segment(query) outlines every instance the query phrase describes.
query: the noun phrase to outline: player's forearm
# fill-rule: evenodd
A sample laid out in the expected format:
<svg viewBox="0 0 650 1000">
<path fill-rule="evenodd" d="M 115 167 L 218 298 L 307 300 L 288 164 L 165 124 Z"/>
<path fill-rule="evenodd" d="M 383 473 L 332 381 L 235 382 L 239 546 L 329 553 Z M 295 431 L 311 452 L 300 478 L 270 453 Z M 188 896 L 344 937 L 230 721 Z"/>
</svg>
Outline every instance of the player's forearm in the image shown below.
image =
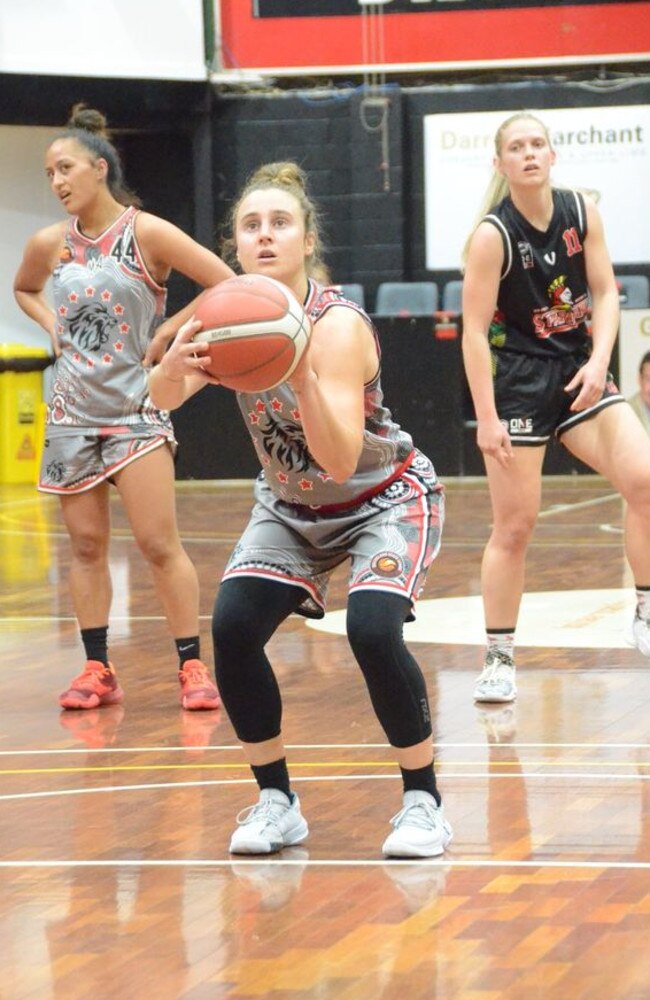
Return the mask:
<svg viewBox="0 0 650 1000">
<path fill-rule="evenodd" d="M 598 359 L 606 368 L 609 364 L 618 332 L 620 317 L 620 308 L 617 292 L 612 291 L 594 298 L 591 317 L 592 335 L 592 357 Z"/>
<path fill-rule="evenodd" d="M 49 334 L 51 334 L 54 326 L 55 318 L 55 313 L 42 291 L 37 292 L 14 289 L 14 294 L 17 302 L 22 311 L 40 326 Z"/>
<path fill-rule="evenodd" d="M 294 389 L 300 413 L 300 417 L 309 452 L 318 464 L 337 482 L 345 482 L 356 470 L 363 443 L 363 428 L 359 429 L 352 419 L 348 420 L 342 414 L 345 408 L 341 407 L 336 410 L 332 407 L 327 397 L 321 391 L 317 377 L 314 372 L 314 376 L 302 384 L 299 391 Z"/>
<path fill-rule="evenodd" d="M 477 334 L 464 333 L 462 344 L 464 366 L 474 406 L 476 416 L 478 421 L 493 419 L 496 415 L 492 370 L 492 363 L 489 346 L 485 335 L 481 333 Z"/>
<path fill-rule="evenodd" d="M 206 383 L 204 378 L 196 375 L 187 375 L 175 376 L 165 370 L 164 360 L 150 371 L 148 378 L 149 395 L 155 407 L 164 410 L 173 410 L 177 408 Z"/>
</svg>

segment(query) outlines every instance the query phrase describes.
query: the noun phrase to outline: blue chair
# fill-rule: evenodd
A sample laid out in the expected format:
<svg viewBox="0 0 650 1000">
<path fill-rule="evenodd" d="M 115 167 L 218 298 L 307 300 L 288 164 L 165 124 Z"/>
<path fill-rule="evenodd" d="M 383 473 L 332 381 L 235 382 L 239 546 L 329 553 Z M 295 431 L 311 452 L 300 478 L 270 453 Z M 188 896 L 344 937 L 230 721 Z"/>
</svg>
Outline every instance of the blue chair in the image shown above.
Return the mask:
<svg viewBox="0 0 650 1000">
<path fill-rule="evenodd" d="M 346 283 L 338 286 L 346 299 L 348 299 L 363 308 L 365 308 L 365 296 L 363 284 L 358 283 Z"/>
<path fill-rule="evenodd" d="M 377 290 L 376 302 L 374 312 L 377 316 L 432 316 L 438 308 L 438 288 L 435 282 L 427 281 L 420 282 L 385 282 L 380 284 Z"/>
<path fill-rule="evenodd" d="M 454 280 L 446 283 L 443 289 L 442 302 L 442 310 L 448 312 L 460 313 L 462 309 L 462 288 L 463 284 L 462 280 Z"/>
</svg>

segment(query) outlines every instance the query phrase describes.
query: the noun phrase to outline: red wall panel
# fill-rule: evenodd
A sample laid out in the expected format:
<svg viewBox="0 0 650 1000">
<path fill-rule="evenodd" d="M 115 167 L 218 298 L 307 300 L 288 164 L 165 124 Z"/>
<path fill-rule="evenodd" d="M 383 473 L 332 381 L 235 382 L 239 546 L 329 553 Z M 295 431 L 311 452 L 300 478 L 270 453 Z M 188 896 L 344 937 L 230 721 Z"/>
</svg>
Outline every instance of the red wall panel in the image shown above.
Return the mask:
<svg viewBox="0 0 650 1000">
<path fill-rule="evenodd" d="M 622 56 L 641 59 L 650 53 L 650 2 L 623 2 L 619 4 L 578 6 L 557 5 L 534 8 L 496 9 L 480 11 L 442 10 L 431 12 L 383 15 L 385 66 L 418 66 L 434 64 L 431 68 L 443 68 L 445 64 L 509 61 Z M 295 71 L 302 68 L 358 66 L 363 65 L 362 16 L 307 18 L 254 18 L 249 0 L 221 0 L 224 69 L 285 69 Z"/>
</svg>

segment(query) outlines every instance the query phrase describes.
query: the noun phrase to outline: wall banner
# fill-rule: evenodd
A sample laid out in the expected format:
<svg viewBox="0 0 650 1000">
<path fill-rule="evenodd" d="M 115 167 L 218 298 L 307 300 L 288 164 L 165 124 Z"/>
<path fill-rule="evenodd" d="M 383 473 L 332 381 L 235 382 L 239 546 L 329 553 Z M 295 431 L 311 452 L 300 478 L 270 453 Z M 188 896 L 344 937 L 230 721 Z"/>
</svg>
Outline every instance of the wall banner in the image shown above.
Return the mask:
<svg viewBox="0 0 650 1000">
<path fill-rule="evenodd" d="M 592 194 L 597 201 L 603 218 L 609 251 L 614 264 L 645 264 L 650 258 L 650 200 L 644 196 L 650 174 L 650 105 L 630 105 L 624 106 L 547 109 L 536 113 L 549 129 L 557 155 L 551 178 L 558 186 L 575 187 Z M 459 269 L 461 251 L 467 236 L 474 224 L 491 175 L 494 152 L 494 135 L 501 122 L 513 112 L 500 111 L 427 115 L 424 119 L 426 266 L 430 271 Z"/>
</svg>

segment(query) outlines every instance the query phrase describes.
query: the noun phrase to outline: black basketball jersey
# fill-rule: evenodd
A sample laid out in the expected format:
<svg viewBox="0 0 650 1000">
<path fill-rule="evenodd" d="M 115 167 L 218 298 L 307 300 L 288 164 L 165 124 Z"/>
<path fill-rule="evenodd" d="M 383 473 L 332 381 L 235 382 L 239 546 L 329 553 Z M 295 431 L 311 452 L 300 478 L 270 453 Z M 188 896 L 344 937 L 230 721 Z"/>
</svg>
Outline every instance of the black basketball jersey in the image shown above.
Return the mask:
<svg viewBox="0 0 650 1000">
<path fill-rule="evenodd" d="M 582 195 L 575 191 L 554 189 L 552 193 L 554 209 L 548 229 L 544 233 L 532 226 L 517 209 L 508 195 L 484 218 L 501 232 L 504 249 L 504 262 L 497 302 L 497 309 L 489 331 L 489 338 L 492 349 L 547 357 L 551 354 L 564 354 L 590 350 L 591 341 L 585 325 L 589 307 L 584 250 L 584 241 L 587 231 L 585 204 Z"/>
</svg>

